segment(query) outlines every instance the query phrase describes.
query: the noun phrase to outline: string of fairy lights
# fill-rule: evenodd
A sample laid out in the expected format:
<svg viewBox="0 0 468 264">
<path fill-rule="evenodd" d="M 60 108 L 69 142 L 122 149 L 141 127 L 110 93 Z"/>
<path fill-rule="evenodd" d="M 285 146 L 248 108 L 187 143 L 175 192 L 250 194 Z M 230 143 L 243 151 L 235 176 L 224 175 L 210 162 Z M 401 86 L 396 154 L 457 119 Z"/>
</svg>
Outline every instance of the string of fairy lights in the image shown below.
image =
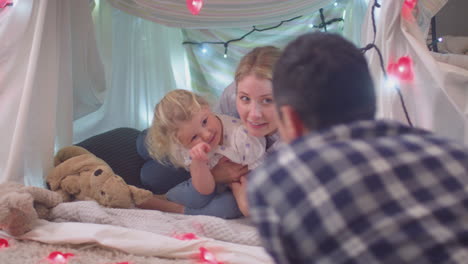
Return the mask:
<svg viewBox="0 0 468 264">
<path fill-rule="evenodd" d="M 377 32 L 376 25 L 375 13 L 375 9 L 381 7 L 377 0 L 374 0 L 371 11 L 372 28 L 373 32 L 373 38 L 372 43 L 367 44 L 365 47 L 361 48 L 361 52 L 365 53 L 370 50 L 373 49 L 377 52 L 379 60 L 380 67 L 386 81 L 388 79 L 388 75 L 384 65 L 384 60 L 381 52 L 378 46 L 375 44 Z M 393 86 L 397 93 L 406 119 L 409 126 L 413 126 L 413 124 L 409 115 L 401 90 L 398 84 Z"/>
<path fill-rule="evenodd" d="M 251 30 L 240 37 L 235 39 L 231 39 L 227 41 L 209 41 L 199 42 L 189 41 L 185 41 L 181 44 L 187 45 L 185 44 L 197 45 L 204 46 L 202 45 L 208 44 L 223 45 L 224 47 L 224 58 L 227 58 L 228 48 L 230 43 L 240 41 L 244 39 L 246 37 L 250 35 L 255 32 L 260 32 L 274 29 L 280 27 L 284 23 L 292 21 L 301 17 L 303 16 L 299 16 L 283 21 L 282 21 L 278 24 L 277 25 L 261 29 L 260 29 L 253 25 L 252 30 Z"/>
<path fill-rule="evenodd" d="M 280 27 L 284 24 L 298 19 L 304 16 L 297 16 L 290 19 L 284 20 L 273 26 L 268 27 L 264 28 L 260 28 L 257 26 L 252 26 L 252 29 L 243 35 L 237 38 L 224 41 L 185 41 L 181 43 L 184 45 L 196 45 L 202 48 L 202 52 L 205 53 L 206 51 L 206 45 L 224 45 L 224 53 L 223 57 L 227 59 L 229 46 L 231 43 L 241 41 L 248 36 L 256 32 L 261 32 L 275 29 Z M 327 26 L 336 23 L 340 22 L 344 22 L 344 17 L 339 17 L 328 20 L 325 19 L 324 11 L 323 7 L 319 9 L 320 19 L 320 23 L 316 24 L 310 23 L 308 26 L 311 28 L 316 28 L 327 32 L 328 30 Z M 337 8 L 338 2 L 336 2 L 332 5 Z"/>
<path fill-rule="evenodd" d="M 224 58 L 227 58 L 229 45 L 234 42 L 237 42 L 242 40 L 253 33 L 276 29 L 284 24 L 301 18 L 303 16 L 298 16 L 287 20 L 280 21 L 277 25 L 261 29 L 254 25 L 251 30 L 243 35 L 237 38 L 224 41 L 184 41 L 182 45 L 197 45 L 201 47 L 204 54 L 206 51 L 205 45 L 224 45 Z M 381 7 L 377 0 L 373 0 L 371 16 L 372 22 L 373 38 L 372 42 L 361 48 L 362 54 L 373 49 L 377 52 L 382 73 L 385 79 L 387 80 L 388 76 L 383 57 L 379 47 L 375 44 L 377 32 L 376 26 L 375 9 Z M 329 25 L 340 22 L 345 23 L 344 17 L 338 17 L 328 20 L 326 19 L 323 8 L 319 8 L 320 24 L 309 24 L 309 28 L 315 28 L 327 32 Z M 413 126 L 413 124 L 410 117 L 399 85 L 398 84 L 392 86 L 397 93 L 408 125 Z M 397 65 L 397 70 L 406 67 Z M 338 6 L 338 1 L 332 4 L 334 7 Z M 417 0 L 405 0 L 412 2 Z M 437 40 L 441 42 L 441 39 Z"/>
</svg>

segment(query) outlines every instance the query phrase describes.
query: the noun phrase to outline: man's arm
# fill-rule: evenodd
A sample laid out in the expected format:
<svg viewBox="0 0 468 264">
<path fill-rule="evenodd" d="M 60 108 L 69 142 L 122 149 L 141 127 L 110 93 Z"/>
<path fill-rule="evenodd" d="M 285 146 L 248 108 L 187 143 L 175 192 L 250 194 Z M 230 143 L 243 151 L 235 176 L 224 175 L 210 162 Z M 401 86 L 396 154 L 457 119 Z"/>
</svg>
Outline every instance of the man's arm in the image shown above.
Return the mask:
<svg viewBox="0 0 468 264">
<path fill-rule="evenodd" d="M 271 183 L 269 171 L 267 171 L 268 165 L 260 167 L 253 172 L 253 175 L 250 175 L 248 182 L 247 189 L 249 208 L 249 214 L 252 220 L 255 224 L 259 233 L 260 237 L 267 252 L 272 256 L 276 263 L 290 263 L 288 260 L 284 245 L 284 237 L 282 225 L 283 216 L 278 214 L 277 209 L 279 201 L 270 200 L 268 197 L 271 193 L 273 191 L 277 192 L 280 186 Z"/>
</svg>

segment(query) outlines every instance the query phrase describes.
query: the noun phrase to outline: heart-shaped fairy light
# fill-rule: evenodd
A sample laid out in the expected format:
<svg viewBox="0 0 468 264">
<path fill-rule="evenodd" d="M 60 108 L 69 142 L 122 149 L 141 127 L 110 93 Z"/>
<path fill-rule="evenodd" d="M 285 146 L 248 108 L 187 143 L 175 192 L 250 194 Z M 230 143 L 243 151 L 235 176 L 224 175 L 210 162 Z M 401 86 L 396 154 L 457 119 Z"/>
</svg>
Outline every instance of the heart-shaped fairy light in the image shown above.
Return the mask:
<svg viewBox="0 0 468 264">
<path fill-rule="evenodd" d="M 401 12 L 402 17 L 406 20 L 411 22 L 415 22 L 415 18 L 412 13 L 417 4 L 417 0 L 405 0 L 404 4 L 402 5 Z"/>
<path fill-rule="evenodd" d="M 417 4 L 417 0 L 405 0 L 404 5 L 408 7 L 411 10 L 413 10 Z"/>
<path fill-rule="evenodd" d="M 203 6 L 203 0 L 186 0 L 187 9 L 194 15 L 198 15 L 200 11 Z"/>
<path fill-rule="evenodd" d="M 199 250 L 199 258 L 201 263 L 206 264 L 224 264 L 221 262 L 217 261 L 217 260 L 214 254 L 205 248 L 204 247 L 200 247 Z"/>
<path fill-rule="evenodd" d="M 402 56 L 404 57 L 400 57 L 396 63 L 390 63 L 387 68 L 387 70 L 388 74 L 396 78 L 401 81 L 408 82 L 413 80 L 414 78 L 413 66 L 413 62 L 411 58 L 408 56 Z"/>
<path fill-rule="evenodd" d="M 173 236 L 175 238 L 181 240 L 194 240 L 199 238 L 193 233 L 185 233 L 183 234 L 177 234 Z"/>
<path fill-rule="evenodd" d="M 0 0 L 0 8 L 4 8 L 8 5 L 12 5 L 13 4 L 11 0 Z"/>
<path fill-rule="evenodd" d="M 7 239 L 1 238 L 0 239 L 0 249 L 3 248 L 7 248 L 9 247 L 9 243 Z"/>
<path fill-rule="evenodd" d="M 69 258 L 75 256 L 74 254 L 70 253 L 63 253 L 59 251 L 53 251 L 55 252 L 51 252 L 47 258 L 51 264 L 65 264 L 67 263 Z"/>
</svg>

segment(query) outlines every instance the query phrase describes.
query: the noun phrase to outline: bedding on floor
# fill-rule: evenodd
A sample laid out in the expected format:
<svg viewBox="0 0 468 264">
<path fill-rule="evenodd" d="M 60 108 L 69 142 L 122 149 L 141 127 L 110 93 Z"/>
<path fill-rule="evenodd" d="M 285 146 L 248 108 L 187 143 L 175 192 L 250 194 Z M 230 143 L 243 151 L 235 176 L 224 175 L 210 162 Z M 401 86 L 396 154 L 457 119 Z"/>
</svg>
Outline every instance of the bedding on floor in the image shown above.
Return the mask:
<svg viewBox="0 0 468 264">
<path fill-rule="evenodd" d="M 192 216 L 166 213 L 154 210 L 105 208 L 92 201 L 77 201 L 79 202 L 62 203 L 51 210 L 50 221 L 38 220 L 33 230 L 18 238 L 50 244 L 65 244 L 80 245 L 84 244 L 99 245 L 106 248 L 116 249 L 133 255 L 185 260 L 196 260 L 200 254 L 200 248 L 204 247 L 216 256 L 217 260 L 224 263 L 273 263 L 270 258 L 262 247 L 255 228 L 247 218 L 230 220 L 207 216 Z M 192 240 L 183 240 L 176 238 L 188 233 L 194 234 L 197 238 Z"/>
</svg>

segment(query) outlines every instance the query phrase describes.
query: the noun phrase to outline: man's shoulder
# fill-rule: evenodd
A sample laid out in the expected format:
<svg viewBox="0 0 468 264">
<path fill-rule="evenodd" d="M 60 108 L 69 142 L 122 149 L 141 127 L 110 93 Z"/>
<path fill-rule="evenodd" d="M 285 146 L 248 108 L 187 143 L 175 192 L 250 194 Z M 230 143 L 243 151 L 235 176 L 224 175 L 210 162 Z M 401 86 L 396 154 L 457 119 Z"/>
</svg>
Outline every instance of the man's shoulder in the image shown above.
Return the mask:
<svg viewBox="0 0 468 264">
<path fill-rule="evenodd" d="M 346 124 L 337 125 L 330 128 L 309 134 L 292 142 L 291 148 L 298 152 L 303 152 L 308 149 L 334 149 L 347 148 L 352 145 L 369 146 L 369 148 L 376 147 L 383 145 L 389 146 L 403 144 L 408 141 L 420 142 L 418 144 L 424 144 L 424 142 L 444 144 L 457 144 L 451 140 L 440 137 L 426 130 L 420 128 L 412 127 L 394 121 L 386 120 L 369 120 L 365 121 L 359 121 Z M 366 148 L 356 148 L 355 151 L 365 151 Z"/>
<path fill-rule="evenodd" d="M 448 152 L 455 150 L 467 154 L 468 150 L 459 144 L 450 140 L 439 137 L 425 130 L 407 126 L 397 122 L 384 120 L 377 121 L 362 121 L 335 126 L 328 129 L 311 133 L 295 140 L 289 144 L 283 144 L 266 158 L 261 173 L 265 174 L 265 178 L 279 171 L 283 174 L 292 174 L 301 164 L 304 174 L 306 170 L 312 173 L 322 172 L 321 168 L 334 167 L 333 171 L 344 171 L 352 168 L 357 163 L 371 162 L 377 158 L 384 158 L 389 155 L 397 159 L 402 159 L 411 155 L 416 156 L 421 154 L 420 149 L 436 149 L 440 152 Z M 398 154 L 405 154 L 401 158 Z"/>
</svg>

